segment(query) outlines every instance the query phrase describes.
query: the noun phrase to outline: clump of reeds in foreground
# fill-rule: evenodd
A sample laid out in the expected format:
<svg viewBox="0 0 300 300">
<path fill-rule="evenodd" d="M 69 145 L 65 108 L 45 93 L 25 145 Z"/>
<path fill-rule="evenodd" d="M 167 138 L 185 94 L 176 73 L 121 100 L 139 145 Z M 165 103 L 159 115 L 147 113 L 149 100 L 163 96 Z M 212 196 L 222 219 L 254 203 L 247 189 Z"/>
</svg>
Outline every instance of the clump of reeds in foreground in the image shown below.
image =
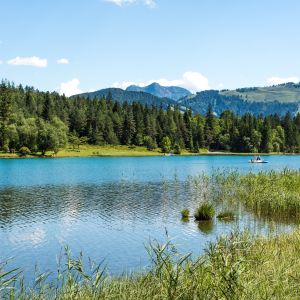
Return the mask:
<svg viewBox="0 0 300 300">
<path fill-rule="evenodd" d="M 130 299 L 134 300 L 167 299 L 252 299 L 299 299 L 300 239 L 300 232 L 295 233 L 265 238 L 254 238 L 246 234 L 233 234 L 220 238 L 214 243 L 209 244 L 203 255 L 197 258 L 193 258 L 189 255 L 180 255 L 169 241 L 165 244 L 152 243 L 148 250 L 150 259 L 152 263 L 149 271 L 135 274 L 130 276 L 107 277 L 101 265 L 85 269 L 82 258 L 72 258 L 69 253 L 62 262 L 56 277 L 53 281 L 48 278 L 47 274 L 39 274 L 31 286 L 25 285 L 18 270 L 5 271 L 7 265 L 0 265 L 0 299 L 55 299 L 59 300 L 72 299 Z"/>
<path fill-rule="evenodd" d="M 206 203 L 201 204 L 197 209 L 194 215 L 195 219 L 198 221 L 205 221 L 212 220 L 215 214 L 215 210 L 213 205 L 210 203 L 206 202 Z"/>
</svg>

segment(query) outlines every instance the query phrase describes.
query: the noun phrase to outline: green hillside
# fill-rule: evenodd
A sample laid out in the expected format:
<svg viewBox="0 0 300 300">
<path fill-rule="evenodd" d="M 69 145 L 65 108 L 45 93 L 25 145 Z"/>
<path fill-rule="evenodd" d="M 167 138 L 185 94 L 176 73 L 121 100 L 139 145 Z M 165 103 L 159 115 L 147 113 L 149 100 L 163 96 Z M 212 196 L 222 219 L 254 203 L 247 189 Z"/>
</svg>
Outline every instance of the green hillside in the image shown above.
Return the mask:
<svg viewBox="0 0 300 300">
<path fill-rule="evenodd" d="M 234 90 L 226 90 L 220 91 L 220 95 L 229 96 L 236 96 L 241 98 L 241 99 L 253 102 L 270 102 L 277 101 L 283 103 L 300 102 L 300 83 L 296 84 L 292 83 L 283 84 L 269 87 L 264 87 L 242 88 Z"/>
</svg>

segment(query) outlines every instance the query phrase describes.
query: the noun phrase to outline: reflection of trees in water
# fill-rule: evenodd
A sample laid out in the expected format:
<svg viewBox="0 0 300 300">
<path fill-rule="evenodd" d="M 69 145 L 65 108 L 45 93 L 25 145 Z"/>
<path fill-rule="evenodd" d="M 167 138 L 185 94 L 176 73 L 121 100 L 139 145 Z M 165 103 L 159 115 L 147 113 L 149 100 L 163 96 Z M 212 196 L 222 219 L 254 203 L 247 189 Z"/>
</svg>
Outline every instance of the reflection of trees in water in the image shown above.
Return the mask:
<svg viewBox="0 0 300 300">
<path fill-rule="evenodd" d="M 42 220 L 46 220 L 67 217 L 79 218 L 83 220 L 91 215 L 95 215 L 107 220 L 112 219 L 127 220 L 146 219 L 150 221 L 152 219 L 174 217 L 174 211 L 179 212 L 184 204 L 184 206 L 191 201 L 191 188 L 185 183 L 174 180 L 174 181 L 154 183 L 135 183 L 125 182 L 97 185 L 55 186 L 42 186 L 23 188 L 6 188 L 0 190 L 0 223 L 2 227 L 12 223 L 21 222 L 33 222 L 37 219 Z"/>
<path fill-rule="evenodd" d="M 214 222 L 212 221 L 200 221 L 196 222 L 198 223 L 198 228 L 201 232 L 205 234 L 209 234 L 213 231 L 214 227 Z"/>
</svg>

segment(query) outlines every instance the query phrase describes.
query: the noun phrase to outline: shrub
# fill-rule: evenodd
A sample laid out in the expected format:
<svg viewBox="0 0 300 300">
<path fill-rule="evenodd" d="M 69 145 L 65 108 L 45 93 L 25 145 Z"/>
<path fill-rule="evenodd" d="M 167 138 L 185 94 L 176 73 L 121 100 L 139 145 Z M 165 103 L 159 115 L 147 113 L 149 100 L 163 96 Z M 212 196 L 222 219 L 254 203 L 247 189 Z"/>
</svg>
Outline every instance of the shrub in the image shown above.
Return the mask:
<svg viewBox="0 0 300 300">
<path fill-rule="evenodd" d="M 22 156 L 25 156 L 30 154 L 31 152 L 28 147 L 23 146 L 23 148 L 22 146 L 19 150 L 19 154 Z"/>
<path fill-rule="evenodd" d="M 182 218 L 188 218 L 190 214 L 189 210 L 186 208 L 182 210 L 181 213 Z"/>
<path fill-rule="evenodd" d="M 197 221 L 201 221 L 201 220 L 205 221 L 210 220 L 214 217 L 215 213 L 215 210 L 212 204 L 208 203 L 204 203 L 199 206 L 199 207 L 196 211 L 194 215 L 194 216 Z"/>
<path fill-rule="evenodd" d="M 10 152 L 9 151 L 9 147 L 6 145 L 5 144 L 2 148 L 2 151 L 6 153 Z"/>
<path fill-rule="evenodd" d="M 169 153 L 171 150 L 171 141 L 169 137 L 168 136 L 164 136 L 166 137 L 163 137 L 161 144 L 161 148 L 163 153 Z"/>
<path fill-rule="evenodd" d="M 174 147 L 174 154 L 180 155 L 181 153 L 181 149 L 179 145 L 177 144 L 175 144 Z"/>
<path fill-rule="evenodd" d="M 147 149 L 147 150 L 151 151 L 156 149 L 157 147 L 157 145 L 154 139 L 150 136 L 145 136 L 144 139 L 144 145 Z"/>
</svg>

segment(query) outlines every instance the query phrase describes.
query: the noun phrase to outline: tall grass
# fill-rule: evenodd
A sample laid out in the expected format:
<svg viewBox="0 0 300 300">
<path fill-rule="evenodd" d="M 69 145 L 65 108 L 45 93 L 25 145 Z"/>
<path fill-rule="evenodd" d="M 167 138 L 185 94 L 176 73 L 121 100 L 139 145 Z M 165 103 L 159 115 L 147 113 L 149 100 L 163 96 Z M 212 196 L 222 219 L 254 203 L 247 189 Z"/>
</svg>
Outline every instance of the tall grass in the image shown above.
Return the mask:
<svg viewBox="0 0 300 300">
<path fill-rule="evenodd" d="M 300 231 L 293 234 L 266 238 L 252 238 L 247 234 L 232 234 L 227 237 L 222 237 L 215 243 L 208 244 L 205 254 L 197 258 L 192 258 L 189 254 L 181 256 L 170 242 L 163 244 L 152 244 L 148 250 L 152 265 L 148 272 L 129 276 L 124 276 L 112 278 L 105 275 L 104 268 L 96 266 L 85 269 L 81 256 L 75 259 L 68 253 L 59 269 L 56 280 L 50 281 L 47 274 L 41 274 L 37 276 L 32 286 L 25 286 L 18 270 L 4 271 L 8 266 L 1 265 L 0 278 L 0 299 L 136 299 L 248 299 L 299 299 L 300 291 Z"/>
<path fill-rule="evenodd" d="M 215 184 L 215 198 L 219 199 L 222 203 L 229 203 L 238 205 L 240 202 L 248 210 L 252 211 L 259 216 L 268 217 L 274 217 L 296 219 L 300 217 L 300 171 L 290 170 L 286 169 L 279 172 L 271 171 L 267 172 L 251 173 L 240 175 L 236 173 L 232 173 L 227 175 L 219 174 Z"/>
<path fill-rule="evenodd" d="M 206 202 L 207 203 L 202 203 L 197 209 L 194 215 L 195 219 L 198 221 L 207 221 L 212 220 L 215 214 L 215 210 L 213 204 Z"/>
</svg>

